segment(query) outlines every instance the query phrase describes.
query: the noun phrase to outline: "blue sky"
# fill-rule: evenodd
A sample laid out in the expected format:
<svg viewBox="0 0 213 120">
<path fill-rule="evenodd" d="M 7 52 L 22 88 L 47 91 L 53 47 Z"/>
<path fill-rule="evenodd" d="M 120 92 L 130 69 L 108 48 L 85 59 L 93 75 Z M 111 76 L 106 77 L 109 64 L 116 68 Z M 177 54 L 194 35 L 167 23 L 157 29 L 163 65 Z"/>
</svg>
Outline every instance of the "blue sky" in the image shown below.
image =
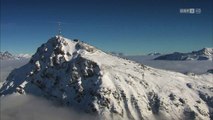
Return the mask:
<svg viewBox="0 0 213 120">
<path fill-rule="evenodd" d="M 7 50 L 15 54 L 22 53 L 29 53 L 33 54 L 40 45 L 45 42 L 51 37 L 57 34 L 57 21 L 62 21 L 62 34 L 68 38 L 77 38 L 101 49 L 107 51 L 123 52 L 127 55 L 137 55 L 146 54 L 152 52 L 169 53 L 177 51 L 182 52 L 186 52 L 200 49 L 204 47 L 213 47 L 213 0 L 1 0 L 1 51 L 5 51 Z M 201 8 L 201 14 L 182 14 L 179 12 L 180 8 Z"/>
</svg>

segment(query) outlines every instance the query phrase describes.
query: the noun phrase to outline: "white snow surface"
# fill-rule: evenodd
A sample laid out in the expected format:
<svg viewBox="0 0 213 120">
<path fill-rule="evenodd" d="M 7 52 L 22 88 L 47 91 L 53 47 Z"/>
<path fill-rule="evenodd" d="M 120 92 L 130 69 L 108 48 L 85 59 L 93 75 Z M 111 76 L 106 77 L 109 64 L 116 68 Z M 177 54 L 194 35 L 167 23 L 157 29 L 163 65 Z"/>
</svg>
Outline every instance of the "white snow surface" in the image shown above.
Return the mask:
<svg viewBox="0 0 213 120">
<path fill-rule="evenodd" d="M 209 120 L 212 118 L 213 98 L 213 74 L 209 73 L 198 75 L 191 74 L 187 75 L 181 73 L 168 71 L 154 68 L 108 54 L 90 45 L 79 41 L 75 42 L 61 36 L 55 36 L 42 45 L 32 57 L 29 63 L 22 67 L 12 72 L 4 83 L 0 90 L 0 93 L 2 97 L 9 94 L 20 94 L 18 95 L 30 94 L 44 97 L 48 99 L 73 108 L 92 114 L 98 115 L 100 119 L 115 120 L 136 120 L 183 119 L 202 119 Z"/>
</svg>

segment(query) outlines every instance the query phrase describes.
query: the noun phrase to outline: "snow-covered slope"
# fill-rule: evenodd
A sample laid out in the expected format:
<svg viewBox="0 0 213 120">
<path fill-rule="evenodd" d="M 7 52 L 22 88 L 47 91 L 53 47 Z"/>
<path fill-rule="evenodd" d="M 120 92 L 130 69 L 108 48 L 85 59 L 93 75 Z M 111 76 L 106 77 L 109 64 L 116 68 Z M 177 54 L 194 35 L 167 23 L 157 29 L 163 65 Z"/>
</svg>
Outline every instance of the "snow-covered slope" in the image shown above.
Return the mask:
<svg viewBox="0 0 213 120">
<path fill-rule="evenodd" d="M 213 113 L 213 85 L 212 74 L 199 75 L 185 75 L 180 73 L 167 71 L 153 68 L 108 54 L 85 43 L 78 41 L 76 42 L 60 36 L 57 36 L 52 38 L 46 43 L 42 45 L 32 57 L 29 63 L 22 67 L 13 71 L 9 76 L 0 91 L 2 97 L 9 94 L 18 94 L 16 95 L 31 94 L 41 96 L 78 110 L 82 110 L 88 113 L 98 115 L 100 119 L 115 120 L 142 120 L 177 119 L 202 119 L 209 120 Z"/>
<path fill-rule="evenodd" d="M 157 60 L 212 60 L 213 58 L 213 48 L 204 48 L 202 49 L 197 51 L 193 51 L 190 53 L 183 53 L 175 52 L 171 54 L 168 54 L 160 56 L 154 59 Z"/>
</svg>

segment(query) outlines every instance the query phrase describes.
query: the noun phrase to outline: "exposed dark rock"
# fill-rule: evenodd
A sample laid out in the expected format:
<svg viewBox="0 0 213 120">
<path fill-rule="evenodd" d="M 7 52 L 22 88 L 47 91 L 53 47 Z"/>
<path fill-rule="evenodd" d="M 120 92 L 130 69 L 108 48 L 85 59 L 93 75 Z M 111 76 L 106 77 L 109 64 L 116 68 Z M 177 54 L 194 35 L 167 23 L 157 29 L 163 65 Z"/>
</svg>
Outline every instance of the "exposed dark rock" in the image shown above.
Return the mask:
<svg viewBox="0 0 213 120">
<path fill-rule="evenodd" d="M 173 100 L 171 101 L 175 100 L 175 96 L 172 92 L 169 96 L 170 100 Z"/>
<path fill-rule="evenodd" d="M 184 111 L 184 120 L 195 120 L 196 116 L 196 113 L 192 110 L 189 108 L 185 108 Z"/>
<path fill-rule="evenodd" d="M 160 103 L 160 99 L 157 94 L 153 92 L 149 92 L 148 94 L 149 104 L 153 113 L 154 114 L 158 114 L 159 113 Z"/>
<path fill-rule="evenodd" d="M 185 104 L 185 100 L 181 98 L 179 98 L 179 101 L 183 104 Z"/>
<path fill-rule="evenodd" d="M 189 88 L 192 88 L 192 83 L 188 83 L 185 85 Z"/>
</svg>

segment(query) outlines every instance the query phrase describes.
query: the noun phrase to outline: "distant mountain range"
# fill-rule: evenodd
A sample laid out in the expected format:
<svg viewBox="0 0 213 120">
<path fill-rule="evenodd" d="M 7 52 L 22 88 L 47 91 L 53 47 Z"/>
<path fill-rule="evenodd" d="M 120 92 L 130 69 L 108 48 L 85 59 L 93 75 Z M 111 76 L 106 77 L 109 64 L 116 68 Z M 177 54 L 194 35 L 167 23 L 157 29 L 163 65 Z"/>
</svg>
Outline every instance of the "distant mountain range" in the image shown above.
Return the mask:
<svg viewBox="0 0 213 120">
<path fill-rule="evenodd" d="M 15 60 L 22 59 L 26 59 L 31 57 L 31 55 L 27 54 L 22 54 L 14 55 L 7 51 L 3 52 L 0 52 L 0 60 Z"/>
<path fill-rule="evenodd" d="M 188 53 L 185 53 L 175 52 L 171 54 L 162 55 L 154 59 L 155 60 L 177 60 L 181 61 L 188 60 L 212 60 L 213 58 L 213 48 L 204 48 L 202 49 L 197 51 L 193 51 Z"/>
</svg>

